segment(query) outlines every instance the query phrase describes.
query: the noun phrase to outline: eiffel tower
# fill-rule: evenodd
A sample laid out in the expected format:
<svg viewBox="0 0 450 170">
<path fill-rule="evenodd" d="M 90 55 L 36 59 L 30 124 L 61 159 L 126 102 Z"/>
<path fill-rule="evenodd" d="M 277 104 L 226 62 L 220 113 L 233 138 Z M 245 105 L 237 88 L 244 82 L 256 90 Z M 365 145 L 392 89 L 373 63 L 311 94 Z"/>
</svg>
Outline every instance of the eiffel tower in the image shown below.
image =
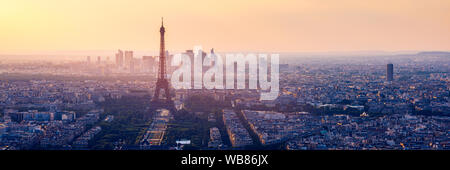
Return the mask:
<svg viewBox="0 0 450 170">
<path fill-rule="evenodd" d="M 168 109 L 167 107 L 169 107 L 173 106 L 173 102 L 170 95 L 169 82 L 166 77 L 166 59 L 165 46 L 165 42 L 164 38 L 165 30 L 163 23 L 162 19 L 162 24 L 160 28 L 160 49 L 159 62 L 158 79 L 157 79 L 155 91 L 154 96 L 151 103 L 159 105 L 161 107 L 165 107 Z M 165 100 L 161 98 L 160 97 L 160 91 L 164 89 L 165 95 Z"/>
</svg>

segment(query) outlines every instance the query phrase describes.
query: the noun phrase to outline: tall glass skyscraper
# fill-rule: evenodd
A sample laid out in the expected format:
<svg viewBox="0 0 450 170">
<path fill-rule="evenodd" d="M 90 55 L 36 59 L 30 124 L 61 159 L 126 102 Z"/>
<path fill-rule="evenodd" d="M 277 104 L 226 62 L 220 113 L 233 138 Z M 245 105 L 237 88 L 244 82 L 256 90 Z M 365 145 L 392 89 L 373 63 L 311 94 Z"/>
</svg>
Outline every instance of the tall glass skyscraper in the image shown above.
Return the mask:
<svg viewBox="0 0 450 170">
<path fill-rule="evenodd" d="M 393 64 L 389 63 L 388 65 L 387 63 L 387 71 L 386 75 L 387 81 L 393 81 Z"/>
</svg>

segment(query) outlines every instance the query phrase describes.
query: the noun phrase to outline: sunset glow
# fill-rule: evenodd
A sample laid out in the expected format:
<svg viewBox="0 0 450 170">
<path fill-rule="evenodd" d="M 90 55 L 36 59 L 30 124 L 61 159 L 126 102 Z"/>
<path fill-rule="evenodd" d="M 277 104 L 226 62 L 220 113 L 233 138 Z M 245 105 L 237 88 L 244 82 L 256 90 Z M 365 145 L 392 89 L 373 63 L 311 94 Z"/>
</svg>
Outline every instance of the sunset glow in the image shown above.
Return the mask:
<svg viewBox="0 0 450 170">
<path fill-rule="evenodd" d="M 338 0 L 281 0 L 277 1 L 259 0 L 231 0 L 223 1 L 199 0 L 168 0 L 162 1 L 130 0 L 126 1 L 108 0 L 0 0 L 0 53 L 18 54 L 41 51 L 114 50 L 121 48 L 136 50 L 158 51 L 160 18 L 164 17 L 167 28 L 166 47 L 170 50 L 184 50 L 196 45 L 203 45 L 205 49 L 214 48 L 224 51 L 259 51 L 304 52 L 343 51 L 378 50 L 392 51 L 409 50 L 450 50 L 450 0 L 430 0 L 426 1 L 410 0 L 380 1 Z"/>
</svg>

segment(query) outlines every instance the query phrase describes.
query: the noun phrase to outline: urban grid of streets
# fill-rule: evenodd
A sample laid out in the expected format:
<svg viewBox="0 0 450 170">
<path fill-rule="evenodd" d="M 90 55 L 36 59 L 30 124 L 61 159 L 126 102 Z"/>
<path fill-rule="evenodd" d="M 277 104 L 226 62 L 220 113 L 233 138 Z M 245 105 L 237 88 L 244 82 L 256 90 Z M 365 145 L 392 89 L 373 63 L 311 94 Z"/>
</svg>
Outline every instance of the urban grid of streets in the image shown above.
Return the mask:
<svg viewBox="0 0 450 170">
<path fill-rule="evenodd" d="M 406 55 L 328 58 L 312 57 L 296 58 L 282 57 L 280 68 L 280 95 L 275 101 L 259 101 L 257 92 L 249 90 L 172 90 L 177 110 L 174 114 L 167 111 L 148 112 L 148 105 L 153 93 L 156 74 L 156 57 L 133 58 L 132 53 L 127 52 L 126 60 L 120 62 L 98 57 L 96 62 L 89 59 L 85 61 L 49 62 L 44 61 L 22 62 L 0 62 L 0 146 L 1 150 L 28 149 L 183 149 L 187 147 L 197 149 L 244 149 L 248 148 L 299 149 L 449 149 L 449 92 L 450 54 L 429 52 Z M 386 81 L 386 63 L 394 63 L 394 81 Z M 168 67 L 168 74 L 175 69 Z"/>
</svg>

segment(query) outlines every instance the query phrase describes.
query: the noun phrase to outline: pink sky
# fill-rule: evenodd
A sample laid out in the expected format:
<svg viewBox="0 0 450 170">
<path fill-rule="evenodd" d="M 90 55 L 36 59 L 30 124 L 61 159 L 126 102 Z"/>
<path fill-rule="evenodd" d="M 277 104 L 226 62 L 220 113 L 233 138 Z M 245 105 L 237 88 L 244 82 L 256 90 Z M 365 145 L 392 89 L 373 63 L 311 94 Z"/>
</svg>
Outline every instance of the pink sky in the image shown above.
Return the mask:
<svg viewBox="0 0 450 170">
<path fill-rule="evenodd" d="M 157 51 L 159 47 L 159 34 L 160 18 L 165 17 L 167 49 L 179 51 L 191 48 L 195 45 L 202 45 L 205 49 L 214 48 L 220 51 L 310 52 L 343 51 L 366 51 L 450 50 L 450 0 L 287 0 L 226 0 L 222 1 L 200 0 L 163 0 L 154 2 L 146 0 L 37 0 L 17 0 L 11 1 L 1 0 L 0 5 L 0 54 L 4 53 L 15 54 L 44 51 L 110 50 L 123 49 L 153 51 Z"/>
</svg>

